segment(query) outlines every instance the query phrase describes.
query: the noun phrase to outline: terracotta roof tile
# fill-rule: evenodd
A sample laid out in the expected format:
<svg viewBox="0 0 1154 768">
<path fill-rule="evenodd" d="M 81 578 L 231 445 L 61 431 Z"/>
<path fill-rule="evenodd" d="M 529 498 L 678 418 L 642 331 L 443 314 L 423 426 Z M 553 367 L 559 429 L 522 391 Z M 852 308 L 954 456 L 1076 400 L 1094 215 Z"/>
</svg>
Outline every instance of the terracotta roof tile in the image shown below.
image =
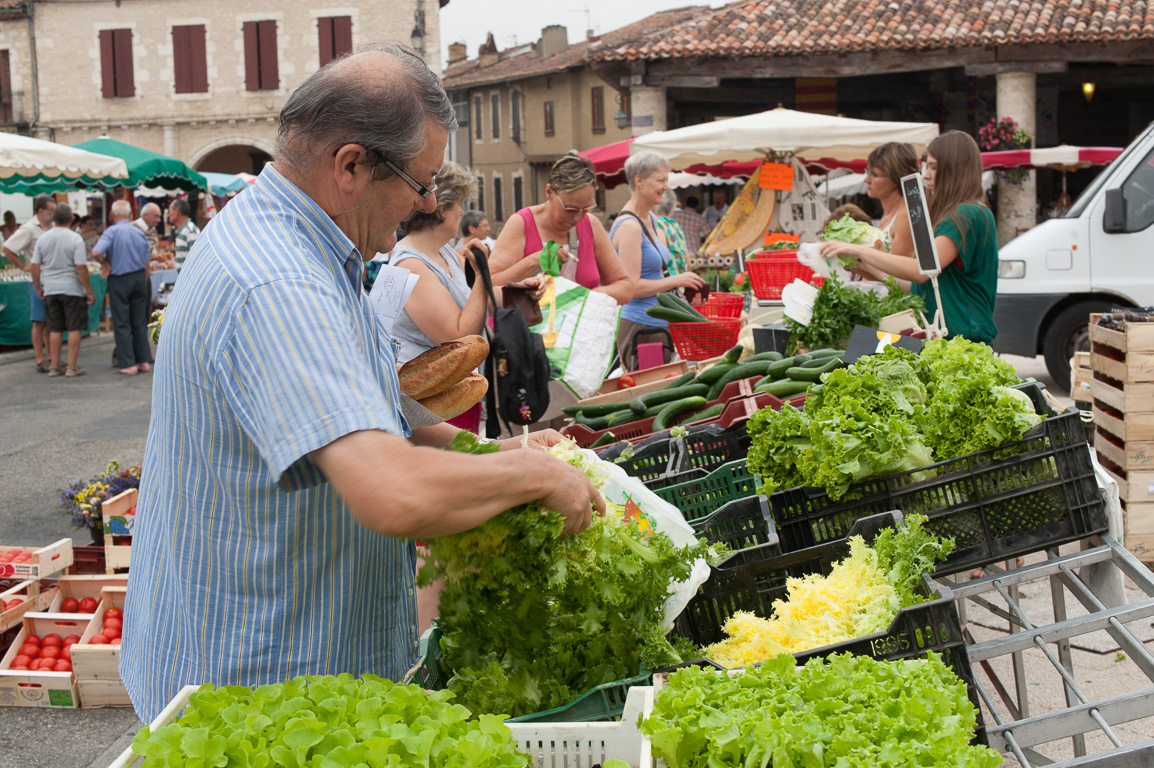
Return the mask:
<svg viewBox="0 0 1154 768">
<path fill-rule="evenodd" d="M 527 53 L 503 58 L 492 65 L 481 67 L 478 59 L 473 59 L 451 65 L 445 69 L 443 76 L 445 89 L 455 89 L 488 83 L 519 79 L 563 71 L 584 65 L 587 53 L 604 48 L 615 48 L 630 40 L 641 37 L 647 30 L 670 27 L 708 11 L 707 6 L 687 6 L 654 14 L 640 21 L 605 34 L 592 43 L 586 39 L 574 44 L 560 53 L 547 59 L 542 59 L 537 55 L 535 45 Z M 666 55 L 678 55 L 672 47 Z"/>
<path fill-rule="evenodd" d="M 915 50 L 1023 43 L 1106 42 L 1154 39 L 1154 4 L 1144 0 L 824 0 L 744 0 L 713 10 L 704 10 L 687 19 L 665 26 L 648 25 L 637 35 L 589 52 L 589 59 L 602 61 L 697 57 L 826 54 L 894 50 Z"/>
</svg>

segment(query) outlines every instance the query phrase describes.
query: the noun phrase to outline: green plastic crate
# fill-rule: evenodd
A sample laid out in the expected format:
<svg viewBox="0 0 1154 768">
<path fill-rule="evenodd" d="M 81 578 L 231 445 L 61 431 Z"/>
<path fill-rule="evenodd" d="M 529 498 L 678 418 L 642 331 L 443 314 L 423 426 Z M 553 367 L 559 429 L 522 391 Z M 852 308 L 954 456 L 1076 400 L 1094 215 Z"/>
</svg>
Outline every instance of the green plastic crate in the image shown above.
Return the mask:
<svg viewBox="0 0 1154 768">
<path fill-rule="evenodd" d="M 693 479 L 663 488 L 654 489 L 657 495 L 677 507 L 687 522 L 694 524 L 703 521 L 729 502 L 756 494 L 758 483 L 749 471 L 745 458 L 740 458 L 722 465 L 703 478 Z"/>
<path fill-rule="evenodd" d="M 522 723 L 535 722 L 600 722 L 620 719 L 629 690 L 633 686 L 646 686 L 652 684 L 652 673 L 643 670 L 640 675 L 607 683 L 594 687 L 567 704 L 557 708 L 510 719 L 506 722 Z M 440 647 L 441 629 L 434 625 L 422 635 L 419 646 L 420 660 L 406 675 L 403 682 L 420 685 L 428 690 L 441 690 L 447 687 L 449 677 L 441 666 L 441 652 Z"/>
</svg>

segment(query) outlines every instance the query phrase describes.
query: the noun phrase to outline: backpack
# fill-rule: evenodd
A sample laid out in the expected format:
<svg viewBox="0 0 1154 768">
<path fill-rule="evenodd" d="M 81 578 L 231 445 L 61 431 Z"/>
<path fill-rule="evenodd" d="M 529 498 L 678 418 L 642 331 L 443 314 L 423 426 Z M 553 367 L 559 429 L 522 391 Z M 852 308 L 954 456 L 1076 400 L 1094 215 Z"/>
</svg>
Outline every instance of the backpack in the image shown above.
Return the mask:
<svg viewBox="0 0 1154 768">
<path fill-rule="evenodd" d="M 491 438 L 499 436 L 501 429 L 499 418 L 511 432 L 510 424 L 527 425 L 540 421 L 549 406 L 550 363 L 540 334 L 531 332 L 519 308 L 505 309 L 496 302 L 487 260 L 481 252 L 474 250 L 479 271 L 487 289 L 494 308 L 493 325 L 485 374 L 489 381 L 489 387 L 486 397 L 486 435 Z"/>
</svg>

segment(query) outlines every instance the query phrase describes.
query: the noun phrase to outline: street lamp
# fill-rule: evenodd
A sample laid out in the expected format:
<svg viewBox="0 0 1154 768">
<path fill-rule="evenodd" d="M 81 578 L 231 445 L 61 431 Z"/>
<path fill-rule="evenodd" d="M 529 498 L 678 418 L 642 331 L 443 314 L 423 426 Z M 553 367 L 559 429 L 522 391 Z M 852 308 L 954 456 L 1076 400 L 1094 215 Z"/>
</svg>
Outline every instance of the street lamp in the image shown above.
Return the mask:
<svg viewBox="0 0 1154 768">
<path fill-rule="evenodd" d="M 620 131 L 626 128 L 629 122 L 629 116 L 624 109 L 624 101 L 621 94 L 617 92 L 616 101 L 618 105 L 618 109 L 614 117 L 615 124 Z"/>
<path fill-rule="evenodd" d="M 414 13 L 414 26 L 410 36 L 412 48 L 423 57 L 424 55 L 423 40 L 425 29 L 425 24 L 424 13 L 421 7 L 422 3 L 421 0 L 416 0 L 416 7 Z"/>
<path fill-rule="evenodd" d="M 1082 89 L 1086 102 L 1090 104 L 1095 91 L 1095 83 L 1091 82 L 1084 82 L 1082 85 Z"/>
</svg>

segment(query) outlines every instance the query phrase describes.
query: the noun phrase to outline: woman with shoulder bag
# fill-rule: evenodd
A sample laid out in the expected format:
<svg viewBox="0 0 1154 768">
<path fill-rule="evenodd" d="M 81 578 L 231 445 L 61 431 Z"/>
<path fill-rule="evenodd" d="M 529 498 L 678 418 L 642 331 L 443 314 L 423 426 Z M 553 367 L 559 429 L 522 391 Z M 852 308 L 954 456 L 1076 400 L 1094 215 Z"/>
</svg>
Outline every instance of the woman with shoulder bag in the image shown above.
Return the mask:
<svg viewBox="0 0 1154 768">
<path fill-rule="evenodd" d="M 631 156 L 625 165 L 625 172 L 632 194 L 610 231 L 610 237 L 634 285 L 634 298 L 623 308 L 618 333 L 617 349 L 624 370 L 636 370 L 636 344 L 647 339 L 668 339 L 668 325 L 666 321 L 648 316 L 645 311 L 655 304 L 657 293 L 684 288 L 702 289 L 706 282 L 694 272 L 688 271 L 666 276 L 667 265 L 672 257 L 652 211 L 660 204 L 668 188 L 669 162 L 655 152 L 648 151 Z"/>
</svg>

